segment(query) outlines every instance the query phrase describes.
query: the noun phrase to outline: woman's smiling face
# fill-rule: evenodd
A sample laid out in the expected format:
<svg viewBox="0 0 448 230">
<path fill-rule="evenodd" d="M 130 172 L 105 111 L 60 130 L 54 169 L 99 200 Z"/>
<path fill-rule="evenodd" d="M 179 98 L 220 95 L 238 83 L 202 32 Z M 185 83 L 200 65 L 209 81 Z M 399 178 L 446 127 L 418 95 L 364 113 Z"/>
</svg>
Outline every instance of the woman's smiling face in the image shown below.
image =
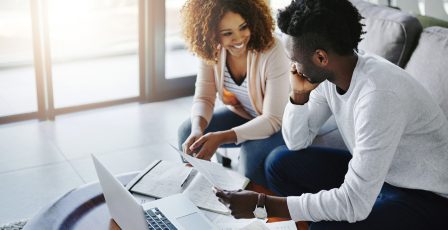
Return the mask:
<svg viewBox="0 0 448 230">
<path fill-rule="evenodd" d="M 247 52 L 247 45 L 250 39 L 251 33 L 247 23 L 241 16 L 242 15 L 229 11 L 223 17 L 220 22 L 219 27 L 219 31 L 220 43 L 222 47 L 223 47 L 233 56 L 239 57 Z"/>
</svg>

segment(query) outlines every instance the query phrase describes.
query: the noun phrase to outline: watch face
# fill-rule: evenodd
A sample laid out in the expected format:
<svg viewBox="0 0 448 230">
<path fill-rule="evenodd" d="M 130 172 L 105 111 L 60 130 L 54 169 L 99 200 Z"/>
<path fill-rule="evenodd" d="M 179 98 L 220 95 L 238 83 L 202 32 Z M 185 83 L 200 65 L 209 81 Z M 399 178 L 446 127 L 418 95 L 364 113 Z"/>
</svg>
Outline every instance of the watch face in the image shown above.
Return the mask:
<svg viewBox="0 0 448 230">
<path fill-rule="evenodd" d="M 266 219 L 267 217 L 267 213 L 265 208 L 263 207 L 257 207 L 254 211 L 254 213 L 253 211 L 255 217 L 259 219 Z"/>
</svg>

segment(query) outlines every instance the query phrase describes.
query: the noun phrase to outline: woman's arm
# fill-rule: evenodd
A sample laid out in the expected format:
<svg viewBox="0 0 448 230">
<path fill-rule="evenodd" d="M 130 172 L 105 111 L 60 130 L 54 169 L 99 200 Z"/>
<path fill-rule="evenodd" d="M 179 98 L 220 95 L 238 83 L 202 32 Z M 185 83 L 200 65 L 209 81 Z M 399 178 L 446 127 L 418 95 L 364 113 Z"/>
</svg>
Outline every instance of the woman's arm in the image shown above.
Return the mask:
<svg viewBox="0 0 448 230">
<path fill-rule="evenodd" d="M 258 96 L 254 99 L 262 100 L 263 107 L 261 112 L 262 114 L 240 126 L 233 128 L 237 136 L 237 143 L 241 143 L 247 140 L 261 139 L 266 138 L 279 131 L 281 127 L 284 108 L 288 100 L 289 90 L 289 62 L 279 40 L 276 40 L 276 45 L 267 53 L 257 55 L 264 55 L 264 57 L 257 58 L 260 62 L 252 64 L 257 66 L 258 70 L 255 72 L 262 76 L 255 76 L 260 83 L 265 85 L 258 89 L 264 88 L 264 92 L 257 92 Z M 251 65 L 248 69 L 252 69 Z"/>
<path fill-rule="evenodd" d="M 201 61 L 199 67 L 198 73 L 195 85 L 195 94 L 193 100 L 193 105 L 191 111 L 191 132 L 189 136 L 182 145 L 183 151 L 187 154 L 191 155 L 197 151 L 191 147 L 193 143 L 203 136 L 204 132 L 210 121 L 213 113 L 214 105 L 216 98 L 216 87 L 213 66 L 207 64 L 203 61 Z"/>
<path fill-rule="evenodd" d="M 193 100 L 193 104 L 191 112 L 191 117 L 193 118 L 197 117 L 201 117 L 205 119 L 207 125 L 209 123 L 213 114 L 214 105 L 215 103 L 217 90 L 216 85 L 214 73 L 212 64 L 211 66 L 202 61 L 201 62 L 199 68 L 195 85 L 195 92 Z"/>
</svg>

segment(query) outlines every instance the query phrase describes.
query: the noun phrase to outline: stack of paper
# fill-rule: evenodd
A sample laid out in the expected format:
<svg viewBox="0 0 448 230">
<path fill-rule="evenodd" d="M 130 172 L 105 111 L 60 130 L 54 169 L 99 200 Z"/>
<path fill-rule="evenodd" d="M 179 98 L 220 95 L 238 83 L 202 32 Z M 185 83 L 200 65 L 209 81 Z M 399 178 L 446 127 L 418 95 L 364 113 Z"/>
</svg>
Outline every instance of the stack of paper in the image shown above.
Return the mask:
<svg viewBox="0 0 448 230">
<path fill-rule="evenodd" d="M 230 223 L 221 223 L 217 224 L 218 229 L 221 230 L 297 230 L 296 226 L 294 221 L 286 221 L 270 223 L 266 223 L 260 220 L 248 219 L 248 221 L 246 222 Z"/>
</svg>

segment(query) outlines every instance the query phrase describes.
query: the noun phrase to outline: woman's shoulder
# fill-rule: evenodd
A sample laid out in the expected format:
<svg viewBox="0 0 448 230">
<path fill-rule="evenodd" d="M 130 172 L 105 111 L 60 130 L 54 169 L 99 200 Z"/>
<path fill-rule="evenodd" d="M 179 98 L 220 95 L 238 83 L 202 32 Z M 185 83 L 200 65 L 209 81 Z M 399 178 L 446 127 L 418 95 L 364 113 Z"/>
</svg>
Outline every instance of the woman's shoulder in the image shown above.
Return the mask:
<svg viewBox="0 0 448 230">
<path fill-rule="evenodd" d="M 283 66 L 282 68 L 290 69 L 289 68 L 289 60 L 287 57 L 286 52 L 283 45 L 281 40 L 278 36 L 274 35 L 274 42 L 269 49 L 262 52 L 256 53 L 254 54 L 258 57 L 252 60 L 254 60 L 263 66 L 275 68 L 279 66 Z"/>
<path fill-rule="evenodd" d="M 273 34 L 273 38 L 274 37 L 272 45 L 267 49 L 263 51 L 258 53 L 261 57 L 263 57 L 267 58 L 274 55 L 280 55 L 278 54 L 285 55 L 285 51 L 281 40 L 279 36 L 275 34 Z"/>
</svg>

